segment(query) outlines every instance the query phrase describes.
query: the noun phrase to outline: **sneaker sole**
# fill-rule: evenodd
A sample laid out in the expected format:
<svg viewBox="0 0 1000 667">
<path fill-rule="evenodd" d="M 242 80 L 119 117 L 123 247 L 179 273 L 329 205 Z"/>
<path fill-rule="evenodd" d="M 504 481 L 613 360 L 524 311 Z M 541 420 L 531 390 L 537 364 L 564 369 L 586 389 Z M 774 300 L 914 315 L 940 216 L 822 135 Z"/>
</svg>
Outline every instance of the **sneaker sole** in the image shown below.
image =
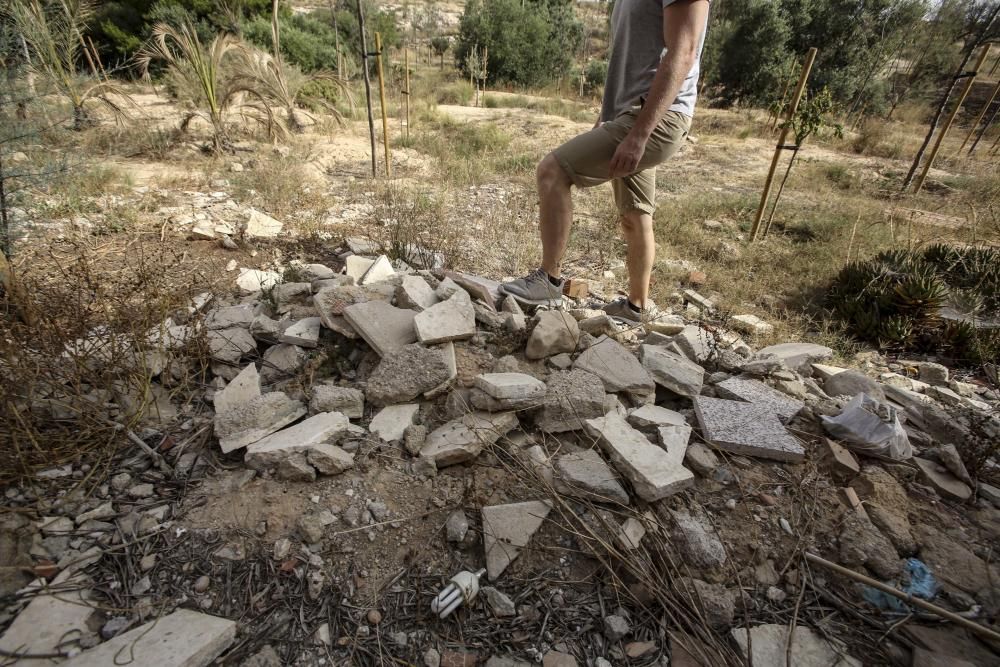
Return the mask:
<svg viewBox="0 0 1000 667">
<path fill-rule="evenodd" d="M 507 292 L 500 292 L 505 296 L 513 299 L 519 303 L 534 306 L 538 306 L 561 307 L 563 303 L 563 299 L 531 299 Z"/>
</svg>

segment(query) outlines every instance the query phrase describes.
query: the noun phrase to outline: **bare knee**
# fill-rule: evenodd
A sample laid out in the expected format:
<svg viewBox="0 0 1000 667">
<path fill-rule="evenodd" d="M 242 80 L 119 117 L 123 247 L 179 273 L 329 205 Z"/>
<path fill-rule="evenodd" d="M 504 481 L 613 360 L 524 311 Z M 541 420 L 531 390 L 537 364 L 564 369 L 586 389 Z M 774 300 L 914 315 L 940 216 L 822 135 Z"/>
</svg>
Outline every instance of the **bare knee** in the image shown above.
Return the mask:
<svg viewBox="0 0 1000 667">
<path fill-rule="evenodd" d="M 647 227 L 651 229 L 651 216 L 642 211 L 636 210 L 631 210 L 620 214 L 619 221 L 624 233 L 629 234 L 644 231 Z"/>
<path fill-rule="evenodd" d="M 568 177 L 560 164 L 553 154 L 549 152 L 538 164 L 536 170 L 536 178 L 539 191 L 549 191 L 556 188 L 564 188 L 568 189 L 571 183 Z"/>
</svg>

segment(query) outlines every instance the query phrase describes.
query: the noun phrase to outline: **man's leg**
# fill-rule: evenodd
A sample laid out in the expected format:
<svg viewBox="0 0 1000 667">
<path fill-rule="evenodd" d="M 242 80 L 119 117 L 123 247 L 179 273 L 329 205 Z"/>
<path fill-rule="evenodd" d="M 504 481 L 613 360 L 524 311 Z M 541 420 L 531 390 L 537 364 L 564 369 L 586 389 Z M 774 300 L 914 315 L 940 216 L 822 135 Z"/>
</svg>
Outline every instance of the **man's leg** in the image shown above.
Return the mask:
<svg viewBox="0 0 1000 667">
<path fill-rule="evenodd" d="M 653 231 L 653 220 L 650 214 L 640 210 L 633 209 L 622 214 L 620 220 L 627 245 L 626 267 L 628 271 L 629 283 L 628 299 L 630 303 L 644 310 L 650 305 L 649 296 L 649 287 L 652 269 L 655 259 L 655 241 Z"/>
<path fill-rule="evenodd" d="M 542 267 L 549 276 L 559 279 L 561 275 L 561 263 L 569 238 L 572 221 L 572 213 L 571 180 L 562 168 L 554 155 L 550 153 L 537 165 L 536 176 L 540 215 L 539 223 L 542 246 Z"/>
</svg>

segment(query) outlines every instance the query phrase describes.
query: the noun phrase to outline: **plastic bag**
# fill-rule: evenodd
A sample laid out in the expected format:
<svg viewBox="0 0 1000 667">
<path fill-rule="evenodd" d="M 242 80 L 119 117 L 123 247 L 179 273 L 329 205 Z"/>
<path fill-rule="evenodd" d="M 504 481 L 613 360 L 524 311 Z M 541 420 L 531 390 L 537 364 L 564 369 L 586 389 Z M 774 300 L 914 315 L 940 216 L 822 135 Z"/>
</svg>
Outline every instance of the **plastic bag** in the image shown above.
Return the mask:
<svg viewBox="0 0 1000 667">
<path fill-rule="evenodd" d="M 899 589 L 919 599 L 931 600 L 936 596 L 939 586 L 937 581 L 926 564 L 915 558 L 909 558 L 906 562 L 906 567 L 910 583 Z M 863 586 L 863 596 L 866 601 L 882 610 L 901 613 L 908 613 L 911 608 L 902 600 L 869 586 Z"/>
<path fill-rule="evenodd" d="M 835 438 L 842 441 L 848 448 L 860 453 L 887 456 L 896 460 L 906 460 L 914 456 L 906 432 L 899 421 L 896 411 L 892 406 L 880 402 L 864 393 L 860 393 L 854 397 L 837 417 L 822 416 L 823 424 L 828 433 Z"/>
</svg>

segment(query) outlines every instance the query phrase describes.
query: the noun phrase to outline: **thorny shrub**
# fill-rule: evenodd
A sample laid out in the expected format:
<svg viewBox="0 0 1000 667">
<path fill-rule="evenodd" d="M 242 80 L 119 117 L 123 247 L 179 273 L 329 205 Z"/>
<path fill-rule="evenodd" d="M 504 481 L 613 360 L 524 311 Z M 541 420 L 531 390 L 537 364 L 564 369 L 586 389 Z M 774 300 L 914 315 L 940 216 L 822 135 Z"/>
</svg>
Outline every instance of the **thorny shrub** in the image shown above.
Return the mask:
<svg viewBox="0 0 1000 667">
<path fill-rule="evenodd" d="M 137 241 L 112 261 L 86 244 L 60 240 L 47 248 L 49 256 L 16 274 L 19 296 L 0 295 L 0 422 L 0 483 L 27 476 L 41 469 L 88 457 L 96 473 L 126 439 L 125 429 L 135 430 L 145 417 L 154 418 L 167 395 L 186 395 L 192 378 L 203 375 L 208 365 L 204 339 L 193 335 L 182 349 L 162 335 L 169 318 L 179 325 L 188 319 L 194 284 L 208 284 L 207 278 L 186 278 L 191 282 L 177 286 L 175 276 L 182 276 L 181 256 L 166 250 L 145 248 Z M 152 384 L 153 377 L 160 376 L 160 387 Z"/>
</svg>

